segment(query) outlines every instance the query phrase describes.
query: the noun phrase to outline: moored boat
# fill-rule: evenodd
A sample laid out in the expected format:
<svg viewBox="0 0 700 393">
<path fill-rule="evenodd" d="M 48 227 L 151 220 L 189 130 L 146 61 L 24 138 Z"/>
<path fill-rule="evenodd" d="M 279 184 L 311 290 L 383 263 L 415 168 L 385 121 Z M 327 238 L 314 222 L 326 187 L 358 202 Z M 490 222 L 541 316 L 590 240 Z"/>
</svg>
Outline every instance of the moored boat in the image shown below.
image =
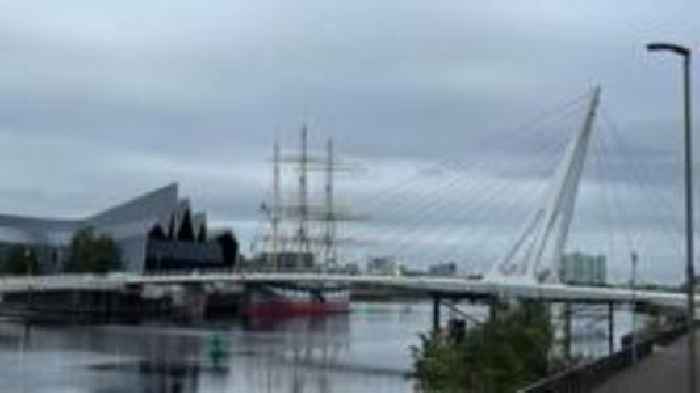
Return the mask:
<svg viewBox="0 0 700 393">
<path fill-rule="evenodd" d="M 251 288 L 242 311 L 243 315 L 249 317 L 274 318 L 282 318 L 300 316 L 315 316 L 336 313 L 348 312 L 350 307 L 350 291 L 347 285 L 330 285 L 324 282 L 322 286 L 313 284 L 292 286 L 286 285 L 262 285 Z"/>
<path fill-rule="evenodd" d="M 326 271 L 337 266 L 338 259 L 336 234 L 338 221 L 347 220 L 346 215 L 340 214 L 334 206 L 334 196 L 333 173 L 340 167 L 333 155 L 332 141 L 328 139 L 326 159 L 308 156 L 307 128 L 304 124 L 301 130 L 300 153 L 281 159 L 279 145 L 275 141 L 273 153 L 273 190 L 271 203 L 263 203 L 261 209 L 269 222 L 269 234 L 262 236 L 265 247 L 251 268 L 265 271 L 307 273 Z M 287 317 L 348 312 L 350 308 L 350 289 L 347 283 L 315 281 L 291 284 L 267 283 L 248 287 L 244 302 L 241 306 L 242 315 L 250 317 Z M 284 205 L 281 200 L 280 164 L 281 162 L 298 164 L 298 201 Z M 320 164 L 326 175 L 323 204 L 318 205 L 310 204 L 307 182 L 310 163 Z"/>
</svg>

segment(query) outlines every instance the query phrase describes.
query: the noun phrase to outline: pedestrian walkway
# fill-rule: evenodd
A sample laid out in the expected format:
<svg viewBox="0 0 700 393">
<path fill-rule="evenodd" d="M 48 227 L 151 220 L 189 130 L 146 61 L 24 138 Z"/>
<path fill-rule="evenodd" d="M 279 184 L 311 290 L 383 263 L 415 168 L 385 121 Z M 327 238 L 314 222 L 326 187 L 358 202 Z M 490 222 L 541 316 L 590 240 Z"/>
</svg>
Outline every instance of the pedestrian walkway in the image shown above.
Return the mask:
<svg viewBox="0 0 700 393">
<path fill-rule="evenodd" d="M 674 392 L 684 393 L 688 391 L 688 357 L 687 353 L 688 337 L 687 335 L 666 347 L 656 347 L 653 354 L 642 360 L 637 364 L 623 371 L 611 378 L 593 391 L 595 393 L 616 393 L 631 392 L 640 393 L 663 392 Z M 700 375 L 700 370 L 695 371 Z"/>
</svg>

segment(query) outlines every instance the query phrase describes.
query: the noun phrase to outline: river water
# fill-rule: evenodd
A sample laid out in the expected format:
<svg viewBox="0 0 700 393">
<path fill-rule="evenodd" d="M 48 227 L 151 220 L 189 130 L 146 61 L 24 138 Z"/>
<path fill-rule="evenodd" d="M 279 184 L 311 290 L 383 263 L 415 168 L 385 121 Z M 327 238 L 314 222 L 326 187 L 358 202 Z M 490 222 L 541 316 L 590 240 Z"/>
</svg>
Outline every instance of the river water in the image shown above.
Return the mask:
<svg viewBox="0 0 700 393">
<path fill-rule="evenodd" d="M 412 392 L 414 382 L 405 376 L 411 369 L 410 345 L 419 343 L 417 333 L 427 331 L 431 327 L 432 311 L 429 302 L 414 303 L 354 303 L 350 314 L 316 318 L 298 318 L 272 324 L 260 323 L 254 324 L 232 321 L 193 326 L 168 326 L 160 324 L 73 326 L 28 326 L 8 321 L 0 321 L 0 392 L 43 393 L 146 393 L 297 392 Z M 608 342 L 597 333 L 604 324 L 599 321 L 577 328 L 594 333 L 575 342 L 579 352 L 589 355 L 605 353 Z M 616 318 L 618 333 L 629 328 L 629 318 L 620 313 Z M 214 348 L 223 348 L 228 354 L 214 367 Z M 484 308 L 468 308 L 471 313 L 480 318 L 485 316 Z"/>
</svg>

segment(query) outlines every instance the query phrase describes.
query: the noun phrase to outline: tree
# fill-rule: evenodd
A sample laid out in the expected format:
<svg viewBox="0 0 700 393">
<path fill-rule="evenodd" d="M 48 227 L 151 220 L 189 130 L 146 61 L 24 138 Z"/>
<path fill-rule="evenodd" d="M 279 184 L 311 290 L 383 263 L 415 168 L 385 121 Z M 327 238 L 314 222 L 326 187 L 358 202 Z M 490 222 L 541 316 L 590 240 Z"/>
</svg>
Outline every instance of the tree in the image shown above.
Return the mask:
<svg viewBox="0 0 700 393">
<path fill-rule="evenodd" d="M 461 341 L 443 337 L 439 335 L 421 335 L 421 346 L 413 347 L 414 367 L 426 391 L 443 393 L 460 392 L 512 392 L 529 383 L 546 376 L 548 369 L 548 359 L 553 337 L 551 325 L 546 307 L 540 304 L 524 303 L 505 315 L 488 321 L 469 331 Z"/>
<path fill-rule="evenodd" d="M 206 243 L 207 239 L 207 229 L 206 225 L 202 224 L 201 226 L 200 224 L 199 231 L 197 237 L 197 242 L 202 243 Z"/>
<path fill-rule="evenodd" d="M 96 236 L 93 227 L 86 227 L 76 232 L 72 239 L 70 249 L 70 258 L 66 267 L 66 271 L 71 272 L 105 273 L 111 271 L 121 269 L 121 264 L 119 250 L 112 238 L 104 234 Z"/>
<path fill-rule="evenodd" d="M 34 275 L 38 273 L 38 260 L 36 251 L 23 245 L 12 245 L 8 251 L 5 259 L 0 266 L 0 271 L 5 274 L 22 275 Z"/>
<path fill-rule="evenodd" d="M 192 220 L 190 211 L 191 210 L 187 209 L 182 219 L 180 227 L 177 236 L 177 241 L 183 241 L 194 242 L 195 238 Z"/>
<path fill-rule="evenodd" d="M 229 266 L 234 266 L 239 252 L 239 245 L 237 240 L 231 231 L 225 231 L 225 232 L 217 236 L 216 240 L 219 244 L 221 248 L 224 265 Z"/>
<path fill-rule="evenodd" d="M 149 239 L 160 240 L 165 240 L 168 238 L 167 237 L 162 228 L 160 224 L 156 223 L 150 230 L 148 235 Z"/>
</svg>

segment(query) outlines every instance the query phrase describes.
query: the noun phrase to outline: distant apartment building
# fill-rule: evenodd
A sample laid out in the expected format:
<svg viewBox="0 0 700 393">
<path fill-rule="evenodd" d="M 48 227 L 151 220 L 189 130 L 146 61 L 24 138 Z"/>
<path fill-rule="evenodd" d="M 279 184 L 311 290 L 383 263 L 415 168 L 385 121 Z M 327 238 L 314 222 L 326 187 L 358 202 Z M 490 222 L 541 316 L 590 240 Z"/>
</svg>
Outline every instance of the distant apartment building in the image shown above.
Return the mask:
<svg viewBox="0 0 700 393">
<path fill-rule="evenodd" d="M 428 272 L 430 275 L 441 276 L 453 276 L 457 274 L 457 265 L 454 263 L 443 263 L 439 264 L 436 264 L 429 266 Z"/>
<path fill-rule="evenodd" d="M 606 257 L 603 255 L 590 255 L 579 252 L 563 255 L 560 274 L 560 279 L 563 283 L 578 285 L 601 285 L 606 283 L 607 275 Z"/>
<path fill-rule="evenodd" d="M 343 268 L 343 272 L 346 274 L 353 275 L 357 275 L 361 274 L 359 265 L 356 263 L 346 263 L 344 267 Z"/>
<path fill-rule="evenodd" d="M 396 261 L 394 257 L 388 256 L 384 256 L 382 257 L 370 257 L 367 263 L 366 269 L 366 273 L 370 275 L 392 275 L 392 276 L 400 274 L 400 266 Z"/>
</svg>

